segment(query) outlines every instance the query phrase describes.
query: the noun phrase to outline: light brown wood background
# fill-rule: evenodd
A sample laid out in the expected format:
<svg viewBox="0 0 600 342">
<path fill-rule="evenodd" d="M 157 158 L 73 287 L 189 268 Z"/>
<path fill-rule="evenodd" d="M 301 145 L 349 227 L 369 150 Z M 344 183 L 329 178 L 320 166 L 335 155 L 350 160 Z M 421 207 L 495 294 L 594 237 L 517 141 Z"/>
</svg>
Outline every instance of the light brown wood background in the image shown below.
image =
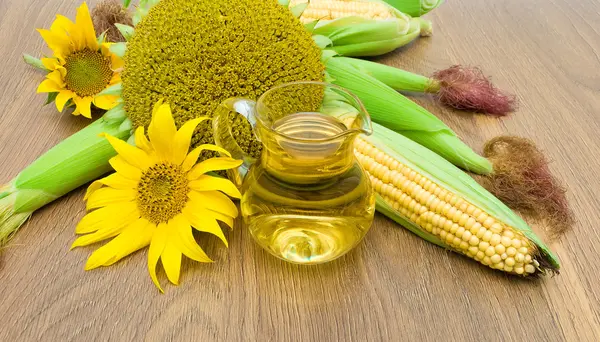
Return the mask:
<svg viewBox="0 0 600 342">
<path fill-rule="evenodd" d="M 362 245 L 339 261 L 316 267 L 300 267 L 280 262 L 260 249 L 241 225 L 228 235 L 230 246 L 227 250 L 215 238 L 202 241 L 204 248 L 217 262 L 210 265 L 184 262 L 181 286 L 166 285 L 166 276 L 160 275 L 167 292 L 161 296 L 149 278 L 146 267 L 146 251 L 139 252 L 112 267 L 86 272 L 82 269 L 93 247 L 69 251 L 76 223 L 84 214 L 81 189 L 37 212 L 0 256 L 0 341 L 266 340 L 279 341 L 453 340 L 458 341 L 596 341 L 600 340 L 600 194 L 600 4 L 594 0 L 451 0 L 428 16 L 435 23 L 435 35 L 382 58 L 382 62 L 425 74 L 458 63 L 481 66 L 499 86 L 515 91 L 521 103 L 520 110 L 509 118 L 501 119 L 452 112 L 439 107 L 427 98 L 417 100 L 454 128 L 472 146 L 479 149 L 486 140 L 500 134 L 521 135 L 535 140 L 553 161 L 551 168 L 569 187 L 569 198 L 578 219 L 576 229 L 551 245 L 563 261 L 561 275 L 533 282 L 512 278 L 429 244 L 379 215 Z M 48 28 L 57 12 L 72 17 L 80 1 L 58 0 L 0 0 L 0 181 L 7 181 L 42 153 L 86 124 L 85 119 L 58 115 L 53 106 L 41 107 L 46 97 L 34 93 L 43 76 L 22 62 L 21 53 L 41 54 L 45 46 L 34 28 Z"/>
</svg>

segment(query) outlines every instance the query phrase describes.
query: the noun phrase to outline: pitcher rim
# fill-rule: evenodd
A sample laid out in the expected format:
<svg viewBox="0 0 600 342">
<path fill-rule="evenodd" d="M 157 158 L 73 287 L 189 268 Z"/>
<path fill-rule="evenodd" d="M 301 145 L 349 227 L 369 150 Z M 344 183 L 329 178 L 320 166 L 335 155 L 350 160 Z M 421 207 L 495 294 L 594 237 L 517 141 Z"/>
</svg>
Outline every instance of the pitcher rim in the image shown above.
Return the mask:
<svg viewBox="0 0 600 342">
<path fill-rule="evenodd" d="M 295 81 L 281 84 L 270 89 L 263 93 L 256 101 L 257 105 L 256 113 L 257 123 L 270 131 L 291 141 L 306 142 L 325 142 L 338 139 L 345 136 L 353 133 L 370 135 L 373 131 L 370 115 L 359 98 L 349 90 L 345 88 L 331 83 L 319 81 Z M 265 124 L 261 114 L 259 113 L 258 106 L 266 95 L 273 91 L 292 85 L 297 85 L 300 84 L 313 84 L 336 89 L 342 91 L 351 97 L 358 105 L 359 115 L 363 115 L 365 119 L 366 119 L 361 128 L 348 129 L 333 136 L 322 138 L 302 138 L 294 137 L 281 133 Z"/>
</svg>

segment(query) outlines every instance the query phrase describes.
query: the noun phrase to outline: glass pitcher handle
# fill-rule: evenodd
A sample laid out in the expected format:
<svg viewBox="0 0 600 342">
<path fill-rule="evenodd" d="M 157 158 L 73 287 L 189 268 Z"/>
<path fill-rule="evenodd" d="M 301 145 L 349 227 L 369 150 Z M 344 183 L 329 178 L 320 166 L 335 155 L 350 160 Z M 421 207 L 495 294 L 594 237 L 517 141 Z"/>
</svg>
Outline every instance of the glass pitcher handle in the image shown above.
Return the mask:
<svg viewBox="0 0 600 342">
<path fill-rule="evenodd" d="M 256 101 L 244 98 L 230 98 L 221 103 L 215 111 L 213 118 L 213 134 L 216 145 L 225 149 L 230 152 L 233 158 L 243 160 L 243 164 L 236 170 L 229 170 L 228 175 L 230 179 L 239 188 L 245 175 L 252 164 L 256 162 L 255 158 L 244 152 L 237 142 L 233 134 L 231 125 L 229 123 L 233 116 L 238 114 L 244 117 L 250 124 L 254 132 L 256 121 L 255 111 Z M 254 134 L 255 137 L 258 141 L 258 137 Z"/>
</svg>

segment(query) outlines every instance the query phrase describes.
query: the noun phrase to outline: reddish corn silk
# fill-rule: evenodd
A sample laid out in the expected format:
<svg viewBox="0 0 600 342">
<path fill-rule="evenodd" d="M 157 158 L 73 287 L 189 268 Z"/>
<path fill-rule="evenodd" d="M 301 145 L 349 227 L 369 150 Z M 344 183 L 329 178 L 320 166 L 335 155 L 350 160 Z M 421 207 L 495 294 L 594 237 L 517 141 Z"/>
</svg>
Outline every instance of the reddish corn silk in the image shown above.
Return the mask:
<svg viewBox="0 0 600 342">
<path fill-rule="evenodd" d="M 504 116 L 511 112 L 515 111 L 517 103 L 515 95 L 509 94 L 495 87 L 479 68 L 475 67 L 464 67 L 459 65 L 455 65 L 448 68 L 437 72 L 431 77 L 439 82 L 439 89 L 435 93 L 440 102 L 448 106 L 461 110 L 480 112 L 491 115 Z"/>
</svg>

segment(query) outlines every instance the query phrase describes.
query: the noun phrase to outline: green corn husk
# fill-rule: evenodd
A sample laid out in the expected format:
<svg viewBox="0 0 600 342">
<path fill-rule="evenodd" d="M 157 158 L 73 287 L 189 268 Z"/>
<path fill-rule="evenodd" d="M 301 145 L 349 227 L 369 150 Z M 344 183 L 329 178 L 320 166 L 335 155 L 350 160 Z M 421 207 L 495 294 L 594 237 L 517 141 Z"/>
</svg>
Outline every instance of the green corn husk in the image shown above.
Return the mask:
<svg viewBox="0 0 600 342">
<path fill-rule="evenodd" d="M 0 246 L 3 246 L 18 229 L 31 215 L 34 211 L 62 196 L 74 189 L 91 181 L 110 171 L 108 160 L 116 154 L 105 138 L 98 136 L 102 133 L 107 133 L 122 139 L 128 139 L 130 131 L 125 124 L 126 120 L 121 105 L 85 128 L 66 139 L 51 149 L 27 167 L 8 183 L 0 188 Z"/>
<path fill-rule="evenodd" d="M 438 80 L 417 74 L 387 65 L 360 59 L 344 57 L 338 57 L 342 60 L 358 69 L 362 72 L 369 75 L 390 87 L 398 91 L 424 93 L 437 93 L 440 89 L 440 84 Z"/>
<path fill-rule="evenodd" d="M 414 17 L 419 17 L 427 13 L 441 5 L 443 2 L 443 0 L 382 0 L 398 10 Z"/>
<path fill-rule="evenodd" d="M 438 185 L 451 191 L 521 233 L 534 244 L 539 253 L 542 273 L 549 271 L 557 272 L 560 267 L 558 258 L 542 241 L 523 220 L 503 203 L 486 190 L 468 175 L 445 160 L 435 153 L 411 140 L 380 125 L 373 124 L 374 134 L 370 136 L 365 136 L 361 138 L 413 170 L 419 173 Z M 390 206 L 382 197 L 377 195 L 377 210 L 424 239 L 439 246 L 453 250 L 450 246 L 435 236 L 421 228 Z"/>
<path fill-rule="evenodd" d="M 332 57 L 326 60 L 326 69 L 333 83 L 348 89 L 359 97 L 369 112 L 373 120 L 417 142 L 433 151 L 459 167 L 478 174 L 488 174 L 492 172 L 492 165 L 487 159 L 477 154 L 459 139 L 453 131 L 435 116 L 406 97 L 374 78 L 362 72 L 341 58 Z"/>
<path fill-rule="evenodd" d="M 353 17 L 342 18 L 327 22 L 316 24 L 312 34 L 325 36 L 332 41 L 325 49 L 334 51 L 341 56 L 376 56 L 391 52 L 398 48 L 408 44 L 420 36 L 427 36 L 431 34 L 432 29 L 432 25 L 430 21 L 418 18 L 409 18 L 407 16 L 393 20 L 376 20 Z"/>
</svg>

